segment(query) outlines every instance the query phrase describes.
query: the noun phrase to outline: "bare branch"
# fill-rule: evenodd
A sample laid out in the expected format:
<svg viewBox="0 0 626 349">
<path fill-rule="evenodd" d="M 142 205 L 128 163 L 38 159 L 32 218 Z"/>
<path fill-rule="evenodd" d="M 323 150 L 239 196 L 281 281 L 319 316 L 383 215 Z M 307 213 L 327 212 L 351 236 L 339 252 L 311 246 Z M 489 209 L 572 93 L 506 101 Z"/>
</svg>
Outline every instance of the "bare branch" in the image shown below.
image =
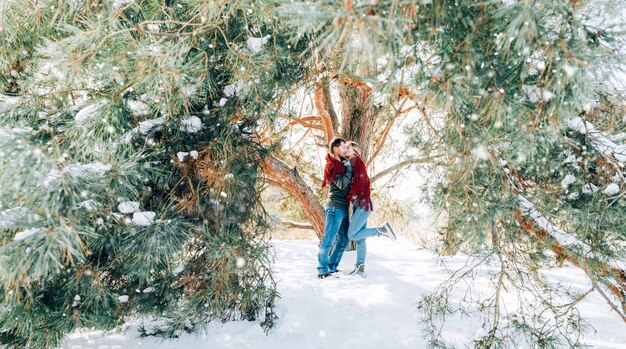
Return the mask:
<svg viewBox="0 0 626 349">
<path fill-rule="evenodd" d="M 388 168 L 382 171 L 371 177 L 370 182 L 373 183 L 383 177 L 401 169 L 409 166 L 415 164 L 422 163 L 426 163 L 432 161 L 432 158 L 419 159 L 417 158 L 410 158 Z"/>
<path fill-rule="evenodd" d="M 333 128 L 333 124 L 331 115 L 328 111 L 327 101 L 324 96 L 323 79 L 321 79 L 316 83 L 315 96 L 314 101 L 315 107 L 323 122 L 324 128 L 326 135 L 327 142 L 330 142 L 335 136 L 335 132 Z"/>
<path fill-rule="evenodd" d="M 311 116 L 306 116 L 298 118 L 291 119 L 289 123 L 278 131 L 269 133 L 273 136 L 280 136 L 289 130 L 295 125 L 300 125 L 305 128 L 309 129 L 313 129 L 323 131 L 325 130 L 324 127 L 314 123 L 321 121 L 321 117 L 314 115 L 309 115 Z M 261 141 L 262 145 L 268 142 L 271 136 L 265 136 Z M 262 132 L 265 134 L 269 131 L 265 130 Z"/>
<path fill-rule="evenodd" d="M 307 229 L 308 230 L 315 230 L 312 224 L 308 223 L 299 222 L 287 221 L 282 221 L 280 224 L 286 228 Z"/>
<path fill-rule="evenodd" d="M 376 142 L 374 151 L 367 161 L 367 165 L 368 167 L 372 164 L 374 160 L 379 154 L 381 152 L 384 145 L 392 127 L 394 125 L 395 119 L 396 118 L 390 118 L 384 128 L 380 137 Z"/>
<path fill-rule="evenodd" d="M 624 322 L 626 322 L 626 316 L 623 312 L 618 309 L 616 305 L 615 305 L 601 288 L 596 285 L 594 288 L 606 301 L 615 312 L 621 317 Z"/>
<path fill-rule="evenodd" d="M 325 79 L 322 84 L 324 102 L 328 112 L 331 118 L 333 129 L 335 133 L 338 133 L 339 125 L 339 120 L 332 103 L 332 99 L 330 90 L 330 86 L 327 80 Z"/>
<path fill-rule="evenodd" d="M 313 191 L 303 179 L 296 169 L 291 168 L 282 161 L 274 157 L 268 157 L 260 164 L 265 174 L 267 183 L 278 186 L 288 192 L 295 200 L 299 202 L 302 209 L 305 214 L 309 219 L 317 235 L 321 240 L 324 232 L 324 218 L 323 209 L 318 199 Z"/>
</svg>

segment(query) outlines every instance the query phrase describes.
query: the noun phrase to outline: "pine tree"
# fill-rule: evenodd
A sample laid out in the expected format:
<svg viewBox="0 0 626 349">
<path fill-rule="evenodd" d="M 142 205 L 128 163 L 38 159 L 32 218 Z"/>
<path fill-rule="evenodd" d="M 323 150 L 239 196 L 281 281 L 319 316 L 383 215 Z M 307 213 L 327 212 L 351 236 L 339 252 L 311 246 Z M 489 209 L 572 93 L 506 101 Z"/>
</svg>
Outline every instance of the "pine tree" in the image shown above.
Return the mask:
<svg viewBox="0 0 626 349">
<path fill-rule="evenodd" d="M 306 68 L 329 59 L 339 63 L 335 71 L 389 103 L 405 97 L 424 113 L 412 141 L 431 163 L 436 204 L 449 217 L 444 231 L 449 250 L 470 253 L 473 267 L 453 273 L 449 281 L 419 303 L 426 316 L 425 331 L 432 347 L 447 347 L 440 333 L 447 316 L 455 310 L 480 316 L 485 332 L 473 343 L 475 347 L 507 347 L 524 341 L 535 347 L 580 346 L 584 325 L 576 306 L 592 291 L 604 296 L 610 309 L 626 320 L 624 178 L 623 105 L 611 76 L 623 69 L 623 27 L 611 15 L 624 1 L 533 0 L 513 1 L 319 1 L 314 3 L 269 1 L 201 2 L 115 1 L 112 5 L 80 1 L 25 3 L 13 0 L 5 10 L 0 39 L 1 129 L 0 220 L 3 237 L 0 252 L 2 311 L 0 318 L 0 339 L 11 346 L 52 347 L 66 333 L 77 327 L 113 328 L 131 314 L 155 314 L 171 318 L 169 326 L 146 332 L 173 335 L 216 318 L 262 319 L 270 327 L 275 317 L 272 307 L 276 294 L 270 271 L 265 219 L 257 194 L 260 170 L 267 153 L 255 136 L 257 124 L 272 123 L 281 100 L 316 71 Z M 589 278 L 590 290 L 580 294 L 548 282 L 539 270 L 567 262 L 582 269 Z M 493 293 L 485 297 L 471 294 L 459 306 L 450 302 L 456 285 L 471 284 L 474 270 L 494 264 Z M 518 293 L 520 308 L 503 307 L 502 292 Z"/>
<path fill-rule="evenodd" d="M 435 204 L 448 215 L 443 250 L 470 254 L 470 268 L 454 271 L 449 280 L 419 304 L 425 315 L 424 329 L 432 347 L 448 347 L 440 332 L 452 311 L 480 317 L 485 332 L 472 344 L 479 348 L 508 347 L 525 341 L 534 347 L 581 346 L 584 323 L 576 307 L 592 291 L 606 298 L 608 308 L 626 321 L 626 274 L 624 270 L 626 219 L 623 166 L 625 159 L 623 102 L 606 103 L 619 98 L 624 86 L 613 78 L 624 70 L 624 36 L 617 10 L 623 8 L 624 1 L 425 1 L 421 2 L 373 1 L 318 2 L 314 5 L 295 4 L 288 6 L 295 27 L 317 32 L 315 44 L 324 53 L 339 48 L 347 57 L 342 68 L 389 98 L 395 90 L 410 97 L 417 104 L 431 108 L 431 122 L 416 130 L 414 143 L 430 158 L 437 159 L 431 166 L 436 189 Z M 589 277 L 590 291 L 580 293 L 550 282 L 538 271 L 567 262 L 579 268 Z M 475 272 L 492 264 L 496 270 L 492 275 L 493 292 L 487 296 L 471 293 Z M 519 296 L 519 307 L 504 307 L 502 293 L 513 292 Z M 468 296 L 458 305 L 450 298 L 456 288 L 469 286 Z M 380 68 L 375 75 L 359 75 L 361 66 L 374 64 Z M 597 113 L 599 106 L 608 112 Z"/>
<path fill-rule="evenodd" d="M 296 57 L 307 47 L 306 37 L 294 38 L 269 11 L 276 3 L 269 1 L 117 1 L 47 1 L 27 2 L 15 0 L 4 3 L 0 48 L 0 256 L 0 343 L 9 347 L 53 348 L 73 328 L 113 329 L 131 316 L 152 315 L 168 318 L 167 325 L 143 333 L 176 336 L 182 331 L 191 331 L 215 319 L 259 320 L 269 330 L 277 317 L 273 308 L 277 295 L 270 267 L 272 254 L 268 241 L 266 216 L 258 201 L 259 163 L 268 153 L 259 143 L 255 128 L 259 119 L 271 120 L 275 112 L 274 101 L 290 91 L 291 85 L 307 71 Z"/>
</svg>

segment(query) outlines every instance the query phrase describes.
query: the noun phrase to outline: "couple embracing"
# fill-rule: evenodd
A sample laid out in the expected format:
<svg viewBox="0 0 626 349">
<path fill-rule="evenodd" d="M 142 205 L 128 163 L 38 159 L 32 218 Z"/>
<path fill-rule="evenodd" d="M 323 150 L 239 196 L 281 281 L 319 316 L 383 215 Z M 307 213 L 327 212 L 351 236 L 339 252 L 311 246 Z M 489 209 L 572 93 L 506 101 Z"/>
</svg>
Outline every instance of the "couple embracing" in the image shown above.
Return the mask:
<svg viewBox="0 0 626 349">
<path fill-rule="evenodd" d="M 329 186 L 329 197 L 326 204 L 325 219 L 325 228 L 318 254 L 318 278 L 324 279 L 337 272 L 337 268 L 345 250 L 351 240 L 356 241 L 357 251 L 357 256 L 355 268 L 349 275 L 356 275 L 365 276 L 366 238 L 376 236 L 383 236 L 395 240 L 396 236 L 388 222 L 378 228 L 367 228 L 367 221 L 373 210 L 373 205 L 370 195 L 371 190 L 370 183 L 365 164 L 358 152 L 358 144 L 339 138 L 334 138 L 330 143 L 325 165 L 323 187 Z M 352 203 L 352 220 L 349 216 L 349 210 Z"/>
</svg>

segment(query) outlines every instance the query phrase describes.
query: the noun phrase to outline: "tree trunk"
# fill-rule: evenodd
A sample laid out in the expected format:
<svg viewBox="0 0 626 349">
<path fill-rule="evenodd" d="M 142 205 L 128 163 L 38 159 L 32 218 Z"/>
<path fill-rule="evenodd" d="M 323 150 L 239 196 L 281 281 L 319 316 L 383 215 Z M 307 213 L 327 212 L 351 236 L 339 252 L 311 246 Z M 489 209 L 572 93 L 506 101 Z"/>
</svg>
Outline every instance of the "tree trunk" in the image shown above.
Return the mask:
<svg viewBox="0 0 626 349">
<path fill-rule="evenodd" d="M 273 157 L 267 157 L 261 165 L 265 175 L 269 179 L 286 191 L 299 202 L 303 211 L 309 219 L 317 236 L 321 239 L 323 237 L 325 221 L 323 209 L 313 191 L 301 177 L 295 168 L 291 168 L 283 162 Z"/>
<path fill-rule="evenodd" d="M 342 137 L 348 140 L 354 141 L 359 144 L 359 150 L 363 161 L 367 163 L 370 153 L 372 134 L 376 118 L 377 111 L 374 106 L 371 99 L 371 89 L 365 85 L 358 85 L 356 86 L 349 81 L 344 80 L 340 85 L 340 91 L 342 127 Z M 356 243 L 351 240 L 346 251 L 352 251 L 356 249 Z"/>
<path fill-rule="evenodd" d="M 372 133 L 376 118 L 377 111 L 371 100 L 371 88 L 362 85 L 354 86 L 349 83 L 342 83 L 340 89 L 342 128 L 342 134 L 344 138 L 357 142 L 359 145 L 360 155 L 366 163 L 369 158 L 370 153 Z"/>
</svg>

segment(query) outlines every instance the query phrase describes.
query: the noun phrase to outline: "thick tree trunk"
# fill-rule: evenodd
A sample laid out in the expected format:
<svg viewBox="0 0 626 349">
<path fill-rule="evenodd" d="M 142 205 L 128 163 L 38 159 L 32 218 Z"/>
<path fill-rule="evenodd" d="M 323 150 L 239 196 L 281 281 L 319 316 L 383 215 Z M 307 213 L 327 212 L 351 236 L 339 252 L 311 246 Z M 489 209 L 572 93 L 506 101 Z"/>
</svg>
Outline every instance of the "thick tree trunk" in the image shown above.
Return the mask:
<svg viewBox="0 0 626 349">
<path fill-rule="evenodd" d="M 343 80 L 340 86 L 341 113 L 342 137 L 348 140 L 354 141 L 358 143 L 361 156 L 366 164 L 369 158 L 372 138 L 372 133 L 376 119 L 377 111 L 372 102 L 371 95 L 371 89 L 365 85 L 360 84 L 356 85 L 348 80 Z M 356 246 L 355 242 L 351 241 L 347 249 L 349 251 L 355 250 Z"/>
<path fill-rule="evenodd" d="M 377 111 L 371 99 L 371 90 L 369 87 L 362 85 L 355 86 L 347 82 L 341 84 L 340 90 L 342 127 L 342 136 L 347 139 L 358 142 L 361 156 L 366 163 L 369 158 L 370 153 L 372 133 L 376 119 Z"/>
<path fill-rule="evenodd" d="M 303 211 L 309 219 L 318 238 L 322 238 L 324 231 L 324 225 L 325 221 L 323 208 L 312 190 L 299 174 L 295 168 L 291 168 L 283 162 L 273 157 L 268 157 L 261 165 L 265 175 L 272 183 L 279 186 L 290 194 L 295 199 L 299 202 Z"/>
</svg>

